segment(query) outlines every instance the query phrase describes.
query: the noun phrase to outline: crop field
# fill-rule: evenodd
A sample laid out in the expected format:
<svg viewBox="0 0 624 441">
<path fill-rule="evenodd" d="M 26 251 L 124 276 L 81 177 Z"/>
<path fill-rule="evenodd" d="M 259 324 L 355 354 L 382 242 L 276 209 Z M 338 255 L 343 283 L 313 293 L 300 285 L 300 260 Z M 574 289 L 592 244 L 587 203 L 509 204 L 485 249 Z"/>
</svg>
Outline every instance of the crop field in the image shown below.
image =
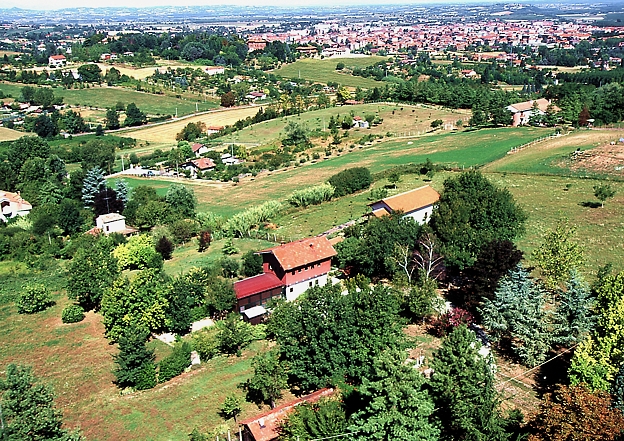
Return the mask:
<svg viewBox="0 0 624 441">
<path fill-rule="evenodd" d="M 20 138 L 27 135 L 26 133 L 11 129 L 4 127 L 0 127 L 0 142 L 5 141 L 12 141 Z"/>
<path fill-rule="evenodd" d="M 343 86 L 353 87 L 372 88 L 376 86 L 381 86 L 385 83 L 368 78 L 351 75 L 347 73 L 341 73 L 335 69 L 338 62 L 344 63 L 347 68 L 352 67 L 366 67 L 387 59 L 386 57 L 370 56 L 371 57 L 343 58 L 332 58 L 320 60 L 307 58 L 298 60 L 294 63 L 283 66 L 272 72 L 288 79 L 300 78 L 319 83 L 336 82 Z"/>
<path fill-rule="evenodd" d="M 94 86 L 86 89 L 73 89 L 53 88 L 54 94 L 64 98 L 64 103 L 74 107 L 91 107 L 101 109 L 114 107 L 119 101 L 126 105 L 133 102 L 144 112 L 150 115 L 176 115 L 176 110 L 179 116 L 195 113 L 197 104 L 198 111 L 212 110 L 220 106 L 214 101 L 199 101 L 191 97 L 182 98 L 166 95 L 156 95 L 118 87 Z M 0 90 L 6 94 L 10 94 L 15 98 L 20 96 L 22 84 L 0 82 Z"/>
<path fill-rule="evenodd" d="M 190 67 L 197 68 L 201 68 L 201 66 L 197 66 L 181 64 L 178 62 L 169 64 L 161 62 L 159 62 L 157 66 L 153 66 L 141 68 L 136 68 L 122 64 L 111 64 L 97 63 L 101 70 L 103 75 L 112 67 L 120 71 L 120 75 L 126 75 L 134 78 L 138 80 L 143 80 L 154 74 L 155 70 L 157 70 L 164 72 L 169 68 L 173 69 Z"/>
<path fill-rule="evenodd" d="M 373 114 L 383 119 L 383 123 L 369 129 L 353 129 L 349 130 L 350 138 L 346 142 L 352 142 L 357 139 L 368 134 L 385 134 L 389 132 L 396 135 L 423 133 L 431 129 L 430 125 L 433 120 L 442 119 L 445 124 L 454 124 L 460 119 L 466 122 L 470 117 L 469 111 L 459 110 L 451 110 L 432 106 L 420 105 L 413 106 L 405 105 L 370 104 L 333 107 L 303 113 L 299 115 L 293 115 L 252 125 L 220 139 L 221 141 L 260 144 L 269 143 L 279 139 L 289 121 L 293 121 L 304 125 L 310 130 L 328 131 L 329 118 L 338 116 L 342 118 L 352 113 L 363 118 L 368 114 Z"/>
<path fill-rule="evenodd" d="M 176 144 L 175 137 L 188 123 L 204 122 L 208 126 L 219 126 L 232 125 L 237 121 L 256 114 L 258 110 L 258 107 L 251 106 L 233 109 L 219 110 L 205 114 L 191 117 L 160 125 L 145 128 L 133 129 L 120 132 L 120 136 L 125 136 L 156 143 L 167 143 Z"/>
</svg>

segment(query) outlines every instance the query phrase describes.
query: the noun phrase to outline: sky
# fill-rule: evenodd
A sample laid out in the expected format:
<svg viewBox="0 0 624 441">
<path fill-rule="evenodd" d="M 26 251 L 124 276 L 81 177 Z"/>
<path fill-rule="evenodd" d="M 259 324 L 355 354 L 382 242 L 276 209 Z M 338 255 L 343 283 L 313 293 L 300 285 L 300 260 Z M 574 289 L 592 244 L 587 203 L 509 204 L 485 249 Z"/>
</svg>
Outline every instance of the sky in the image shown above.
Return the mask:
<svg viewBox="0 0 624 441">
<path fill-rule="evenodd" d="M 320 5 L 331 6 L 374 4 L 386 4 L 391 2 L 380 0 L 258 0 L 161 0 L 107 0 L 103 2 L 97 2 L 89 0 L 0 0 L 0 8 L 9 8 L 16 7 L 25 9 L 46 10 L 51 10 L 75 7 L 139 7 L 162 6 L 204 6 L 227 5 L 250 6 L 271 6 L 296 7 Z M 391 3 L 413 4 L 422 3 L 458 3 L 462 1 L 436 0 L 393 0 Z"/>
</svg>

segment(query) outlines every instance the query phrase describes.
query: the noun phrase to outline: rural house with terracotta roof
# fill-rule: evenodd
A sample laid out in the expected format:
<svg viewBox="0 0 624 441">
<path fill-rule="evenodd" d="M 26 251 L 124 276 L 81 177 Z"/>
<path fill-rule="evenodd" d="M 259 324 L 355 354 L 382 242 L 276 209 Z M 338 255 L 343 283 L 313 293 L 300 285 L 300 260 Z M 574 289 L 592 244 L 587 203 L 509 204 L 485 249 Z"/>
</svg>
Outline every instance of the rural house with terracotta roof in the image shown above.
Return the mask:
<svg viewBox="0 0 624 441">
<path fill-rule="evenodd" d="M 427 223 L 432 213 L 434 204 L 438 201 L 440 197 L 439 193 L 428 185 L 421 187 L 380 200 L 369 204 L 372 210 L 372 215 L 379 217 L 398 211 L 404 212 L 404 217 L 410 217 L 420 224 Z"/>
<path fill-rule="evenodd" d="M 289 301 L 294 300 L 309 288 L 315 286 L 325 286 L 328 281 L 328 274 L 331 268 L 331 260 L 337 253 L 327 238 L 323 236 L 305 239 L 281 245 L 257 252 L 263 259 L 263 274 L 244 279 L 234 283 L 234 290 L 236 295 L 239 312 L 244 315 L 245 319 L 253 323 L 259 322 L 267 311 L 263 308 L 271 298 L 284 298 Z"/>
<path fill-rule="evenodd" d="M 541 99 L 527 101 L 510 105 L 505 108 L 512 113 L 513 119 L 512 126 L 524 125 L 529 123 L 529 119 L 535 114 L 543 115 L 551 104 L 551 102 L 544 98 L 539 98 Z M 555 112 L 561 109 L 554 107 Z"/>
<path fill-rule="evenodd" d="M 6 222 L 8 218 L 13 218 L 17 216 L 26 216 L 32 209 L 32 205 L 21 197 L 19 192 L 15 193 L 10 192 L 0 191 L 0 220 Z"/>
<path fill-rule="evenodd" d="M 276 440 L 279 436 L 279 430 L 282 422 L 293 409 L 297 406 L 304 403 L 314 403 L 325 397 L 329 397 L 333 394 L 334 390 L 330 388 L 325 388 L 313 393 L 277 407 L 269 411 L 251 418 L 244 420 L 239 423 L 244 427 L 243 434 L 243 441 L 269 441 Z"/>
</svg>

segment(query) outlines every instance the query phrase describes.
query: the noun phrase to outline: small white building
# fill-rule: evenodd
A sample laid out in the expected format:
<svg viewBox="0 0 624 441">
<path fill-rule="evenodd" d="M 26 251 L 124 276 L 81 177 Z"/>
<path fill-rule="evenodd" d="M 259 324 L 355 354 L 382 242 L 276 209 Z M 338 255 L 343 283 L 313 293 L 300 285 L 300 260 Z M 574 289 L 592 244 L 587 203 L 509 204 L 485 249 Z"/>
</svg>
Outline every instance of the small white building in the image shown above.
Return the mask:
<svg viewBox="0 0 624 441">
<path fill-rule="evenodd" d="M 0 191 L 0 220 L 6 222 L 9 218 L 13 218 L 17 216 L 26 216 L 32 209 L 32 205 L 28 202 L 21 198 L 19 193 Z"/>
<path fill-rule="evenodd" d="M 209 75 L 211 76 L 225 73 L 225 67 L 221 66 L 207 66 L 209 67 L 205 67 L 204 71 Z"/>
<path fill-rule="evenodd" d="M 49 60 L 48 63 L 50 68 L 58 68 L 62 67 L 66 65 L 66 57 L 63 55 L 51 55 L 53 56 L 49 56 Z"/>
<path fill-rule="evenodd" d="M 427 223 L 432 213 L 434 204 L 439 200 L 440 196 L 438 192 L 427 185 L 422 187 L 392 196 L 369 204 L 372 210 L 372 215 L 379 217 L 390 214 L 396 211 L 400 211 L 404 213 L 404 217 L 410 217 L 420 224 Z"/>
<path fill-rule="evenodd" d="M 106 235 L 113 233 L 128 234 L 137 231 L 132 228 L 127 228 L 125 222 L 125 217 L 118 213 L 108 213 L 110 214 L 101 215 L 96 218 L 96 228 L 100 230 Z"/>
</svg>

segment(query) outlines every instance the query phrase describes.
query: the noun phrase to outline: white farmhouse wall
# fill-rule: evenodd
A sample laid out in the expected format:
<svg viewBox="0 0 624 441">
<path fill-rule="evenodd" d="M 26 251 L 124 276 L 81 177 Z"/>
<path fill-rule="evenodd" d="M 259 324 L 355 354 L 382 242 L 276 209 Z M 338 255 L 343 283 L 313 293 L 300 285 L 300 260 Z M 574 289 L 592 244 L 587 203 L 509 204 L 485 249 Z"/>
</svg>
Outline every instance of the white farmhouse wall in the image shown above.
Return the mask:
<svg viewBox="0 0 624 441">
<path fill-rule="evenodd" d="M 327 274 L 323 274 L 323 275 L 290 285 L 285 287 L 286 299 L 288 301 L 292 301 L 296 299 L 308 289 L 313 286 L 324 286 L 328 283 L 328 278 Z"/>
</svg>

